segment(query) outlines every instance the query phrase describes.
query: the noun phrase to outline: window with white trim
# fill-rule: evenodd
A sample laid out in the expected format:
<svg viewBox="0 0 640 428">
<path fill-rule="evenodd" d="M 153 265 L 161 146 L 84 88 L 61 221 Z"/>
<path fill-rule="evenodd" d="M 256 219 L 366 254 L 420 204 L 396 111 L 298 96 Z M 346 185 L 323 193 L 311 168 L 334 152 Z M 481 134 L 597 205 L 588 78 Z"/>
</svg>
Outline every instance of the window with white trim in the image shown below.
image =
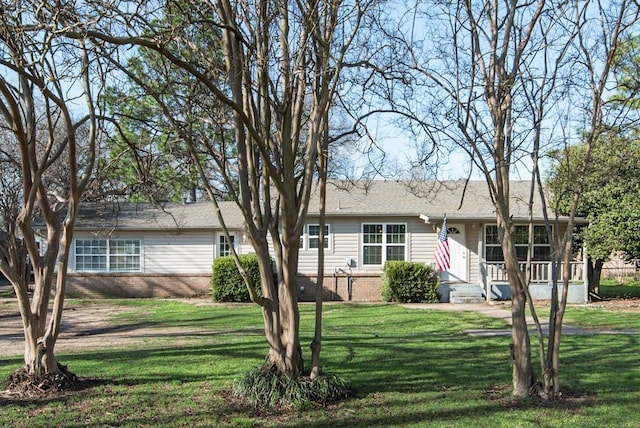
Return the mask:
<svg viewBox="0 0 640 428">
<path fill-rule="evenodd" d="M 319 224 L 308 224 L 306 227 L 306 232 L 307 244 L 306 249 L 318 249 L 320 240 L 320 228 Z M 329 250 L 329 240 L 330 228 L 329 224 L 324 224 L 324 248 Z"/>
<path fill-rule="evenodd" d="M 363 265 L 382 265 L 385 261 L 400 260 L 405 260 L 406 254 L 406 224 L 396 223 L 367 223 L 362 225 L 362 240 L 363 244 L 362 251 L 362 259 Z"/>
<path fill-rule="evenodd" d="M 504 261 L 504 258 L 499 238 L 497 225 L 487 225 L 485 228 L 485 261 Z M 544 225 L 534 225 L 533 248 L 532 261 L 550 261 L 551 257 L 551 252 L 547 237 L 546 229 Z M 523 261 L 527 260 L 528 242 L 528 225 L 515 225 L 514 230 L 515 244 L 518 260 Z"/>
<path fill-rule="evenodd" d="M 75 239 L 75 270 L 78 272 L 137 272 L 141 271 L 141 239 Z"/>
<path fill-rule="evenodd" d="M 236 248 L 236 239 L 235 234 L 230 234 L 229 239 L 230 237 L 230 243 L 224 234 L 220 234 L 218 238 L 218 257 L 222 257 L 231 255 L 231 244 Z"/>
</svg>

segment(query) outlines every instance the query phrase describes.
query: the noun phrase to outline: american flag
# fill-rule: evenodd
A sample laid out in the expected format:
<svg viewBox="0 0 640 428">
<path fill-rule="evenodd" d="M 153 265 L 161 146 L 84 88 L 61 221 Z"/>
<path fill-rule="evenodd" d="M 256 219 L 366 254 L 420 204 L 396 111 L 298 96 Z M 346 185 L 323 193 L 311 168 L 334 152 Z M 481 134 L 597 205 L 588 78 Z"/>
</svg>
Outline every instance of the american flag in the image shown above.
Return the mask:
<svg viewBox="0 0 640 428">
<path fill-rule="evenodd" d="M 450 255 L 448 241 L 447 229 L 446 220 L 446 216 L 443 220 L 441 229 L 438 235 L 438 240 L 435 252 L 435 256 L 436 266 L 438 270 L 442 272 L 448 270 L 450 267 Z"/>
</svg>

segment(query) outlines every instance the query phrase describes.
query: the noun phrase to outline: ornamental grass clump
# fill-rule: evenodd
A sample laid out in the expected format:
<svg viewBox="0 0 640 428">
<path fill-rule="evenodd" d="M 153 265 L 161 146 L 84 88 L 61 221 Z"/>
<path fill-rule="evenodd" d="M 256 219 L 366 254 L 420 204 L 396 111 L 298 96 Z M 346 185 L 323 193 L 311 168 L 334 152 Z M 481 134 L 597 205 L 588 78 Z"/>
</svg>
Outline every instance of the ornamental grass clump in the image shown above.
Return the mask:
<svg viewBox="0 0 640 428">
<path fill-rule="evenodd" d="M 247 399 L 253 408 L 283 406 L 292 405 L 298 407 L 310 402 L 324 404 L 346 398 L 348 394 L 348 386 L 346 380 L 334 375 L 322 375 L 313 380 L 303 376 L 294 378 L 279 372 L 270 366 L 262 366 L 251 370 L 246 374 L 235 381 L 233 385 L 233 393 L 235 397 Z"/>
</svg>

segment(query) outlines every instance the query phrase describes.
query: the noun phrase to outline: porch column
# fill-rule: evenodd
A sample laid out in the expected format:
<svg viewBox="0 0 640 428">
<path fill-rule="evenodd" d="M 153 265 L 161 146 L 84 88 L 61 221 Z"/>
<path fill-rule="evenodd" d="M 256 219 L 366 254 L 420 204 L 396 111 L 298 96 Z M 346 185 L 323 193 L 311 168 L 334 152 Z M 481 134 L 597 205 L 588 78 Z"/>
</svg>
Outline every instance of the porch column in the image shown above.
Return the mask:
<svg viewBox="0 0 640 428">
<path fill-rule="evenodd" d="M 582 255 L 583 261 L 583 270 L 582 274 L 584 285 L 584 302 L 585 304 L 589 302 L 589 287 L 588 264 L 588 259 L 587 248 L 583 243 Z"/>
<path fill-rule="evenodd" d="M 480 286 L 485 289 L 487 303 L 491 302 L 491 284 L 487 274 L 487 266 L 486 261 L 484 257 L 484 249 L 483 236 L 484 226 L 481 222 L 478 225 L 478 246 L 477 250 L 478 258 L 478 267 Z"/>
</svg>

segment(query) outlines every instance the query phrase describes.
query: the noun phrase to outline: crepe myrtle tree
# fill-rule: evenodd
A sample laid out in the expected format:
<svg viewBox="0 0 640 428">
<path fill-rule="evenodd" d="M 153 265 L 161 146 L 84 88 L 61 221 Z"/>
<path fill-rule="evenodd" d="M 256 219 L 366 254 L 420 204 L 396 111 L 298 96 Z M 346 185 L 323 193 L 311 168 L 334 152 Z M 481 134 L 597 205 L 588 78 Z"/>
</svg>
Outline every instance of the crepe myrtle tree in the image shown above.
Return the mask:
<svg viewBox="0 0 640 428">
<path fill-rule="evenodd" d="M 300 376 L 304 371 L 299 333 L 300 325 L 297 276 L 299 245 L 315 180 L 316 166 L 333 99 L 339 88 L 340 77 L 347 58 L 354 54 L 353 44 L 368 41 L 358 34 L 365 16 L 378 2 L 251 0 L 233 1 L 219 0 L 214 2 L 170 1 L 161 5 L 146 3 L 132 9 L 129 2 L 86 2 L 82 17 L 76 9 L 65 13 L 79 17 L 77 28 L 64 30 L 68 36 L 88 40 L 104 49 L 135 46 L 153 52 L 182 73 L 187 73 L 200 90 L 199 126 L 211 126 L 210 132 L 188 132 L 188 127 L 180 126 L 182 119 L 167 108 L 164 116 L 173 121 L 182 141 L 189 149 L 220 222 L 225 225 L 216 200 L 216 193 L 209 169 L 214 168 L 230 199 L 235 201 L 243 214 L 248 237 L 258 258 L 262 284 L 254 284 L 245 276 L 252 300 L 262 308 L 265 335 L 269 346 L 268 361 L 278 372 L 294 377 Z M 214 131 L 221 124 L 233 133 Z M 220 114 L 220 103 L 232 114 Z M 60 16 L 51 5 L 51 17 Z M 276 266 L 272 265 L 270 246 L 273 252 Z M 143 79 L 138 79 L 139 84 L 150 87 Z M 159 106 L 164 103 L 158 95 Z M 261 295 L 255 292 L 261 286 Z"/>
<path fill-rule="evenodd" d="M 609 115 L 597 135 L 598 141 L 594 143 L 589 133 L 582 134 L 582 140 L 563 150 L 552 151 L 551 156 L 554 161 L 549 169 L 547 181 L 555 196 L 554 208 L 564 214 L 569 212 L 572 206 L 571 196 L 576 186 L 581 185 L 583 189 L 577 211 L 578 215 L 586 218 L 589 225 L 580 229 L 578 235 L 588 252 L 588 282 L 590 298 L 600 298 L 600 282 L 603 265 L 617 251 L 628 261 L 640 258 L 640 244 L 637 238 L 637 231 L 640 224 L 640 205 L 636 196 L 640 188 L 640 148 L 637 121 L 639 110 L 638 103 L 640 51 L 640 37 L 636 29 L 620 39 L 617 48 L 614 52 L 612 66 L 614 83 L 606 104 L 615 115 Z M 583 159 L 588 151 L 592 160 L 585 169 Z"/>
<path fill-rule="evenodd" d="M 530 224 L 532 220 L 534 194 L 539 194 L 543 204 L 538 210 L 546 214 L 548 205 L 540 174 L 539 162 L 551 148 L 565 147 L 570 141 L 569 129 L 581 126 L 593 146 L 605 111 L 602 101 L 611 75 L 610 67 L 619 37 L 637 22 L 637 7 L 629 1 L 614 4 L 553 2 L 543 0 L 525 3 L 485 1 L 477 2 L 422 2 L 403 23 L 411 39 L 403 39 L 408 53 L 398 60 L 406 64 L 413 90 L 420 94 L 420 99 L 395 97 L 411 117 L 423 127 L 427 136 L 422 152 L 431 153 L 430 145 L 449 146 L 451 150 L 467 155 L 469 177 L 475 169 L 486 180 L 495 210 L 497 227 L 512 300 L 511 358 L 513 395 L 527 396 L 536 384 L 526 310 L 534 310 L 528 290 L 529 278 L 518 255 L 515 243 L 514 205 L 509 182 L 515 174 L 531 173 L 531 199 L 516 202 L 528 207 Z M 571 192 L 570 199 L 574 208 L 568 211 L 568 233 L 560 236 L 558 227 L 550 228 L 555 219 L 546 217 L 548 241 L 552 249 L 552 264 L 554 268 L 553 297 L 549 318 L 552 331 L 547 345 L 538 327 L 543 397 L 552 398 L 559 395 L 559 347 L 568 281 L 567 272 L 563 272 L 564 292 L 558 297 L 558 266 L 569 267 L 572 253 L 571 232 L 581 189 L 578 185 Z M 418 40 L 414 30 L 420 26 L 425 28 L 428 39 Z M 583 165 L 589 164 L 588 151 L 582 160 Z M 530 243 L 534 231 L 530 226 Z"/>
<path fill-rule="evenodd" d="M 71 41 L 52 32 L 50 27 L 41 23 L 36 9 L 28 2 L 1 2 L 0 22 L 0 113 L 6 127 L 3 131 L 3 160 L 12 164 L 17 175 L 15 192 L 19 195 L 15 209 L 14 227 L 6 228 L 0 259 L 0 272 L 12 283 L 21 315 L 25 340 L 24 369 L 29 376 L 36 377 L 64 372 L 55 355 L 55 346 L 61 326 L 70 243 L 79 200 L 92 171 L 97 137 L 97 123 L 92 96 L 90 77 L 92 69 L 90 54 L 81 41 Z M 25 273 L 24 262 L 27 254 L 33 270 L 33 284 Z M 79 119 L 75 119 L 74 110 L 84 103 L 86 114 Z M 36 217 L 41 220 L 37 232 L 33 222 Z"/>
<path fill-rule="evenodd" d="M 537 315 L 536 309 L 528 295 L 529 307 L 536 326 L 541 372 L 541 396 L 552 399 L 561 396 L 560 371 L 560 347 L 562 335 L 562 325 L 568 299 L 569 282 L 571 278 L 570 267 L 574 252 L 574 229 L 582 201 L 590 199 L 588 177 L 589 170 L 600 168 L 598 154 L 604 149 L 607 138 L 606 128 L 623 126 L 632 118 L 633 109 L 619 107 L 609 101 L 609 93 L 621 84 L 614 77 L 615 64 L 621 44 L 628 34 L 636 32 L 640 10 L 634 2 L 621 1 L 614 3 L 575 4 L 569 9 L 572 17 L 569 21 L 575 25 L 575 37 L 570 40 L 565 51 L 568 62 L 550 77 L 566 83 L 550 85 L 560 89 L 557 98 L 559 104 L 570 110 L 562 116 L 569 118 L 578 106 L 581 114 L 558 122 L 563 127 L 561 143 L 543 148 L 540 142 L 544 137 L 544 126 L 536 126 L 534 134 L 533 166 L 532 181 L 536 183 L 544 207 L 550 206 L 555 214 L 553 219 L 547 217 L 548 210 L 544 209 L 548 239 L 551 244 L 552 265 L 551 276 L 551 297 L 548 320 L 549 330 L 546 342 Z M 540 162 L 544 150 L 552 152 L 562 151 L 567 156 L 573 151 L 573 160 L 579 165 L 576 170 L 578 179 L 554 195 L 544 191 Z M 530 98 L 538 100 L 531 106 L 538 123 L 542 123 L 549 105 L 547 96 L 534 96 L 530 89 Z M 567 224 L 563 232 L 559 229 L 557 220 L 560 212 L 557 200 L 558 195 L 565 203 Z M 566 131 L 568 125 L 580 130 L 577 145 L 583 145 L 584 150 L 572 151 L 575 142 Z M 530 263 L 533 229 L 530 225 L 528 259 Z M 566 102 L 567 89 L 575 92 L 570 96 L 571 102 Z M 581 67 L 577 68 L 571 63 L 580 62 Z M 598 20 L 590 19 L 597 14 Z"/>
</svg>

